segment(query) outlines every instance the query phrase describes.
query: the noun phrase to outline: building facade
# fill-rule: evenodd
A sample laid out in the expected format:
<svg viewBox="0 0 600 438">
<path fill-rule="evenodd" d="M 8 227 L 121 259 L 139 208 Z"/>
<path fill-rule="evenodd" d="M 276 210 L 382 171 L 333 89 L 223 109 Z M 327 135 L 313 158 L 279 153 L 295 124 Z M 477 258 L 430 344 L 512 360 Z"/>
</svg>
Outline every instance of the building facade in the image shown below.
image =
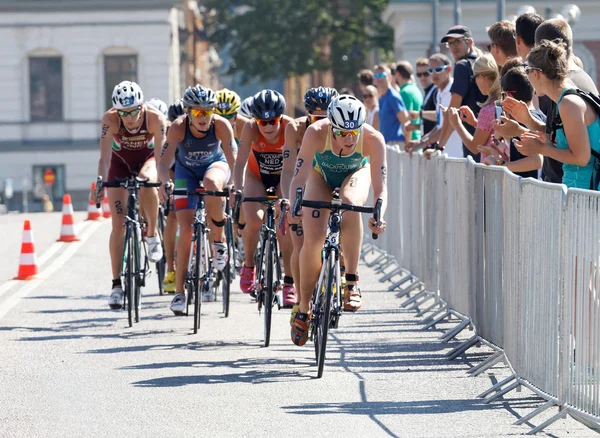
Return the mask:
<svg viewBox="0 0 600 438">
<path fill-rule="evenodd" d="M 181 95 L 181 57 L 179 30 L 182 12 L 176 8 L 182 2 L 174 0 L 105 0 L 101 2 L 90 0 L 6 0 L 0 3 L 0 95 L 4 96 L 0 111 L 0 180 L 13 186 L 14 192 L 11 208 L 19 209 L 19 199 L 24 189 L 29 191 L 30 208 L 35 211 L 35 202 L 46 192 L 59 204 L 63 193 L 71 193 L 77 208 L 85 207 L 91 183 L 95 181 L 99 156 L 100 121 L 105 111 L 112 106 L 111 97 L 114 86 L 124 79 L 139 82 L 147 99 L 155 97 L 170 103 Z M 43 175 L 50 170 L 55 176 L 52 186 L 45 184 Z"/>
<path fill-rule="evenodd" d="M 406 60 L 413 63 L 419 58 L 431 53 L 449 28 L 455 24 L 454 0 L 439 0 L 438 25 L 436 33 L 433 21 L 433 2 L 413 0 L 391 0 L 384 14 L 384 20 L 394 28 L 394 55 L 396 60 Z M 597 24 L 600 20 L 600 0 L 582 0 L 574 2 L 581 9 L 581 14 L 576 23 L 572 23 L 574 35 L 574 53 L 582 59 L 585 70 L 597 81 L 600 67 L 600 35 Z M 461 24 L 469 27 L 478 46 L 483 47 L 489 42 L 485 29 L 497 21 L 497 0 L 461 0 Z M 546 0 L 518 1 L 506 0 L 505 19 L 511 20 L 515 18 L 520 8 L 526 5 L 532 6 L 540 16 L 550 18 L 560 13 L 566 3 L 558 0 Z"/>
</svg>

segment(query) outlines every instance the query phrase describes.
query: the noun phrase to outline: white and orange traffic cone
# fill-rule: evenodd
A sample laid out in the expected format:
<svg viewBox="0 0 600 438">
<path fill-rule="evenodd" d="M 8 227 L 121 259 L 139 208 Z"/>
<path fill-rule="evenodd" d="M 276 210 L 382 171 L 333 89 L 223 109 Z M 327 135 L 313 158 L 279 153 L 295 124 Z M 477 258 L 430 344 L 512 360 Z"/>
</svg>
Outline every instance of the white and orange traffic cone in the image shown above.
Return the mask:
<svg viewBox="0 0 600 438">
<path fill-rule="evenodd" d="M 88 216 L 86 220 L 103 220 L 102 213 L 102 209 L 97 207 L 96 206 L 96 183 L 94 182 L 91 187 L 91 190 L 89 198 L 88 207 Z"/>
<path fill-rule="evenodd" d="M 68 194 L 64 194 L 63 199 L 63 203 L 62 214 L 63 212 L 60 235 L 58 242 L 74 242 L 80 240 L 77 236 L 75 227 L 74 222 L 74 213 L 70 195 Z"/>
<path fill-rule="evenodd" d="M 103 217 L 106 218 L 111 218 L 111 213 L 109 205 L 109 201 L 108 199 L 107 192 L 105 189 L 104 201 L 103 199 L 102 209 Z"/>
<path fill-rule="evenodd" d="M 31 229 L 31 225 L 29 220 L 25 220 L 24 225 L 19 267 L 18 274 L 13 280 L 32 280 L 37 279 L 38 269 L 32 230 Z"/>
</svg>

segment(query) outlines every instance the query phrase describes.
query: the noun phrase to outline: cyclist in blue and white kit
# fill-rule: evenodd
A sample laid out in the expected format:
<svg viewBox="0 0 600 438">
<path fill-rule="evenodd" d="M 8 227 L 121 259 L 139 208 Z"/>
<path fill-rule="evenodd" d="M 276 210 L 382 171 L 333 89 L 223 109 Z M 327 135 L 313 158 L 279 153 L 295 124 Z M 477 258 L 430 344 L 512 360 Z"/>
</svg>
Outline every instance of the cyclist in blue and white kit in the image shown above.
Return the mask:
<svg viewBox="0 0 600 438">
<path fill-rule="evenodd" d="M 186 109 L 186 115 L 175 120 L 169 130 L 166 143 L 161 154 L 159 165 L 159 177 L 161 181 L 172 184 L 168 174 L 170 165 L 175 157 L 175 188 L 192 190 L 199 187 L 200 182 L 209 191 L 222 191 L 230 178 L 231 170 L 235 163 L 237 148 L 232 128 L 228 120 L 213 113 L 218 99 L 212 89 L 198 85 L 187 89 L 181 101 Z M 180 229 L 180 235 L 177 247 L 177 266 L 182 267 L 187 266 L 192 236 L 192 227 L 197 201 L 197 197 L 175 196 L 174 204 Z M 225 223 L 224 202 L 223 198 L 207 197 L 205 201 L 209 220 L 214 225 L 213 266 L 218 270 L 222 270 L 227 262 L 227 245 L 224 241 L 224 228 Z M 184 288 L 186 269 L 176 269 L 176 290 L 170 308 L 176 315 L 183 315 L 186 308 L 186 298 Z M 166 199 L 165 189 L 161 186 L 161 198 Z"/>
</svg>

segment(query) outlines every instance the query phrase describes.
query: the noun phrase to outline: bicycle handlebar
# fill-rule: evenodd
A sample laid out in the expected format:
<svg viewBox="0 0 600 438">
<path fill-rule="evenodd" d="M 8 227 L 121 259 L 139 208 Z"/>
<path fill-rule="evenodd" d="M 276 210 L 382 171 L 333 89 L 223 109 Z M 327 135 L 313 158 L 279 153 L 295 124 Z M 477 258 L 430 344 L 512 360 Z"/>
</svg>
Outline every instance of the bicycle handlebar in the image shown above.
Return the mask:
<svg viewBox="0 0 600 438">
<path fill-rule="evenodd" d="M 275 203 L 280 199 L 276 197 L 272 198 L 273 197 L 246 197 L 244 198 L 243 198 L 242 202 L 253 202 L 268 203 L 270 202 Z"/>
<path fill-rule="evenodd" d="M 222 191 L 212 191 L 206 190 L 202 188 L 192 190 L 184 189 L 175 189 L 172 191 L 173 195 L 179 195 L 190 196 L 188 195 L 202 196 L 225 197 L 229 197 L 230 193 L 228 188 L 226 188 Z"/>
</svg>

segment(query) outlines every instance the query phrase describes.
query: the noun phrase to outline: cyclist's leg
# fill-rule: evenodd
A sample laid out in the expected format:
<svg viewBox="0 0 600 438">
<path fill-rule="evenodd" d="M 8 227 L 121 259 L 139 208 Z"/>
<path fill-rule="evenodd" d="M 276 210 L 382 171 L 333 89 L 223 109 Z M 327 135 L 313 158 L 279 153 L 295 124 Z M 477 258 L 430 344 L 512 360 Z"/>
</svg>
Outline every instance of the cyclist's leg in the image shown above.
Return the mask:
<svg viewBox="0 0 600 438">
<path fill-rule="evenodd" d="M 139 196 L 140 204 L 140 210 L 148 222 L 147 236 L 156 236 L 157 234 L 158 211 L 159 203 L 158 190 L 155 188 L 141 188 Z M 157 182 L 158 180 L 156 162 L 154 158 L 149 158 L 143 165 L 139 173 L 140 177 L 149 179 L 149 182 Z"/>
<path fill-rule="evenodd" d="M 127 212 L 127 201 L 128 193 L 126 189 L 122 188 L 107 188 L 111 216 L 112 228 L 109 241 L 109 247 L 113 280 L 120 280 L 120 275 L 123 252 L 124 235 L 125 227 L 124 229 L 125 216 Z"/>
<path fill-rule="evenodd" d="M 262 204 L 253 202 L 247 202 L 242 204 L 245 215 L 246 223 L 242 234 L 245 254 L 245 265 L 250 268 L 254 267 L 254 254 L 260 238 L 260 231 L 264 217 L 264 208 Z M 266 196 L 266 189 L 262 181 L 252 172 L 247 169 L 246 172 L 245 183 L 243 189 L 243 197 L 262 197 Z"/>
<path fill-rule="evenodd" d="M 293 231 L 290 227 L 289 233 L 292 241 L 293 246 L 293 250 L 290 262 L 291 267 L 291 271 L 293 275 L 295 286 L 297 291 L 301 290 L 300 259 L 300 252 L 302 248 L 304 239 L 303 236 L 303 228 L 301 224 L 297 227 L 297 231 Z M 297 297 L 297 303 L 300 303 L 300 295 L 298 292 Z"/>
<path fill-rule="evenodd" d="M 360 295 L 360 291 L 355 286 L 358 279 L 357 274 L 363 235 L 363 225 L 360 213 L 352 212 L 345 212 L 343 221 L 341 227 L 341 240 L 344 253 L 344 261 L 346 269 L 347 296 L 345 298 L 345 308 L 348 310 L 356 310 L 361 306 Z M 347 176 L 342 185 L 340 193 L 343 202 L 358 205 L 364 205 L 368 198 L 371 181 L 370 178 L 370 169 L 368 165 Z"/>
<path fill-rule="evenodd" d="M 291 264 L 291 259 L 293 251 L 293 244 L 291 239 L 291 235 L 289 232 L 284 235 L 280 232 L 279 227 L 277 227 L 277 236 L 279 248 L 283 256 L 284 272 L 285 277 L 293 277 L 294 276 Z M 277 196 L 280 197 L 282 196 L 281 192 L 281 188 L 279 184 L 276 186 L 277 192 Z M 293 281 L 290 282 L 284 282 L 290 286 L 293 286 Z"/>
<path fill-rule="evenodd" d="M 177 230 L 177 220 L 174 207 L 171 203 L 166 222 L 165 229 L 163 238 L 165 247 L 166 256 L 167 272 L 175 272 L 175 265 L 174 261 L 175 253 L 175 246 Z M 170 177 L 172 181 L 174 178 L 174 172 L 170 170 Z"/>
<path fill-rule="evenodd" d="M 308 313 L 310 309 L 311 298 L 318 279 L 321 266 L 321 252 L 327 231 L 327 226 L 329 214 L 327 210 L 320 210 L 308 208 L 303 208 L 302 224 L 304 229 L 304 242 L 300 254 L 300 277 L 302 278 L 301 287 L 301 300 L 299 310 L 302 313 Z M 313 169 L 305 187 L 304 198 L 308 200 L 321 201 L 330 201 L 332 197 L 331 193 L 331 189 L 320 174 Z"/>
<path fill-rule="evenodd" d="M 207 217 L 213 220 L 209 220 L 209 227 L 213 229 L 212 236 L 216 242 L 223 242 L 225 210 L 224 212 L 224 198 L 214 197 L 209 196 L 205 198 L 205 203 L 207 211 Z M 230 174 L 229 168 L 226 162 L 219 161 L 211 164 L 205 172 L 203 180 L 203 184 L 206 190 L 211 191 L 222 191 L 229 178 Z M 222 223 L 222 226 L 217 225 Z"/>
</svg>

